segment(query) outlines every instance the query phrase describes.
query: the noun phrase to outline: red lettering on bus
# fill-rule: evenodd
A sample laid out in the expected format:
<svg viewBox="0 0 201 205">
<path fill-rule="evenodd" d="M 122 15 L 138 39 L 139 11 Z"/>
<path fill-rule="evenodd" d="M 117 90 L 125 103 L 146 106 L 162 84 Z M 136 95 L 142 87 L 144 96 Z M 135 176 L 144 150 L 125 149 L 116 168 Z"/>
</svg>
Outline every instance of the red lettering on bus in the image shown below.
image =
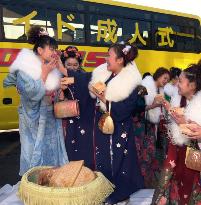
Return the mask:
<svg viewBox="0 0 201 205">
<path fill-rule="evenodd" d="M 96 67 L 104 63 L 105 63 L 105 59 L 107 55 L 107 52 L 92 52 L 80 51 L 79 53 L 81 54 L 83 61 L 83 67 Z M 12 63 L 16 58 L 18 54 L 21 49 L 4 48 L 0 48 L 0 66 L 5 66 L 7 67 L 11 65 Z M 6 56 L 9 55 L 10 53 L 10 58 L 8 59 L 6 59 Z M 86 56 L 86 60 L 85 58 Z"/>
<path fill-rule="evenodd" d="M 84 64 L 84 67 L 96 67 L 104 63 L 105 63 L 105 59 L 107 56 L 107 52 L 89 52 L 87 56 L 86 60 Z"/>
<path fill-rule="evenodd" d="M 12 62 L 16 59 L 18 52 L 19 54 L 20 49 L 14 49 L 4 48 L 0 48 L 0 66 L 10 66 Z M 9 53 L 10 57 L 7 62 L 6 60 L 5 62 L 6 58 L 6 57 Z"/>
</svg>

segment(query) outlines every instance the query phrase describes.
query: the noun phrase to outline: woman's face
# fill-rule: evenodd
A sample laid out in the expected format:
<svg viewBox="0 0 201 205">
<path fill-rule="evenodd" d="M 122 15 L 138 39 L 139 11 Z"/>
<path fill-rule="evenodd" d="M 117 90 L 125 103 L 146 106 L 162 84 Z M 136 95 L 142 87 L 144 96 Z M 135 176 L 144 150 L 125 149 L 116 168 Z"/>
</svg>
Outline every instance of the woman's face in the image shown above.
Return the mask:
<svg viewBox="0 0 201 205">
<path fill-rule="evenodd" d="M 122 68 L 123 62 L 123 58 L 117 58 L 117 56 L 113 48 L 111 48 L 108 53 L 108 55 L 106 59 L 107 65 L 107 69 L 112 72 L 116 72 L 121 66 Z"/>
<path fill-rule="evenodd" d="M 162 75 L 157 79 L 157 83 L 159 87 L 163 87 L 169 82 L 170 78 L 169 74 L 166 73 Z"/>
<path fill-rule="evenodd" d="M 68 58 L 65 62 L 65 66 L 66 68 L 71 70 L 75 70 L 75 71 L 79 69 L 80 66 L 78 60 L 75 58 Z"/>
<path fill-rule="evenodd" d="M 185 72 L 184 74 L 183 71 L 179 77 L 178 88 L 180 96 L 181 95 L 187 97 L 195 93 L 196 86 L 194 82 L 190 82 L 188 79 L 187 77 L 186 79 Z"/>
<path fill-rule="evenodd" d="M 43 59 L 42 60 L 50 62 L 48 61 L 51 61 L 53 56 L 57 54 L 56 51 L 57 50 L 53 48 L 48 45 L 47 44 L 44 48 L 38 47 L 38 52 L 39 56 Z"/>
<path fill-rule="evenodd" d="M 176 86 L 177 86 L 179 81 L 179 77 L 177 75 L 176 77 L 172 79 L 172 84 Z"/>
</svg>

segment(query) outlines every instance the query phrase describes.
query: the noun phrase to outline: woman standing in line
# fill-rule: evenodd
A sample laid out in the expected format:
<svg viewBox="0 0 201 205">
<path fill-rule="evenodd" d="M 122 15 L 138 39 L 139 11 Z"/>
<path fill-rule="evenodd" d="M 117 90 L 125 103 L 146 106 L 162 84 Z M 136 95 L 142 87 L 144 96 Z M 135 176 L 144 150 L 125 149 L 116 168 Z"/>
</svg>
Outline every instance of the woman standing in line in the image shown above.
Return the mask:
<svg viewBox="0 0 201 205">
<path fill-rule="evenodd" d="M 139 162 L 140 162 L 142 175 L 144 176 L 145 186 L 148 188 L 152 188 L 156 186 L 157 180 L 159 173 L 159 161 L 161 160 L 161 156 L 160 156 L 156 149 L 156 145 L 157 135 L 157 128 L 163 115 L 163 111 L 161 105 L 163 99 L 163 93 L 164 93 L 163 89 L 167 82 L 169 81 L 170 75 L 168 70 L 164 68 L 160 68 L 156 70 L 153 76 L 149 76 L 145 77 L 142 81 L 142 85 L 147 88 L 148 95 L 145 96 L 146 108 L 145 118 L 143 112 L 141 117 L 135 118 L 134 117 L 135 137 L 138 154 Z M 163 134 L 162 139 L 165 134 Z"/>
<path fill-rule="evenodd" d="M 162 169 L 161 175 L 158 187 L 155 191 L 153 199 L 152 204 L 163 205 L 171 205 L 175 204 L 188 205 L 197 205 L 201 203 L 201 193 L 200 176 L 200 172 L 192 169 L 187 168 L 185 162 L 186 152 L 187 146 L 191 145 L 191 138 L 193 141 L 193 132 L 188 138 L 188 135 L 183 134 L 183 131 L 180 126 L 182 124 L 194 123 L 196 123 L 195 129 L 197 132 L 195 135 L 195 139 L 197 139 L 199 135 L 199 129 L 197 129 L 201 124 L 201 65 L 197 64 L 193 64 L 186 69 L 182 72 L 179 78 L 179 85 L 178 83 L 179 94 L 173 102 L 171 106 L 174 108 L 183 108 L 185 112 L 179 113 L 174 109 L 170 109 L 170 104 L 166 101 L 163 102 L 164 107 L 169 111 L 172 118 L 172 123 L 170 123 L 168 127 L 170 140 L 168 149 L 168 153 Z M 194 143 L 198 143 L 194 139 Z M 195 147 L 199 149 L 199 146 Z"/>
<path fill-rule="evenodd" d="M 106 202 L 109 204 L 115 204 L 121 202 L 124 204 L 128 203 L 130 195 L 143 187 L 143 179 L 141 175 L 137 157 L 134 137 L 133 132 L 132 114 L 144 110 L 145 107 L 143 98 L 138 94 L 139 92 L 137 88 L 141 83 L 141 76 L 133 60 L 138 56 L 137 48 L 131 45 L 123 43 L 119 43 L 112 45 L 109 49 L 108 56 L 105 63 L 95 69 L 92 73 L 91 80 L 83 74 L 72 72 L 68 72 L 68 76 L 74 76 L 75 80 L 76 92 L 81 92 L 80 89 L 83 89 L 88 83 L 91 96 L 90 101 L 93 105 L 93 109 L 90 118 L 93 119 L 93 125 L 89 124 L 87 129 L 94 130 L 90 138 L 90 150 L 88 150 L 88 161 L 91 161 L 94 170 L 101 171 L 116 187 L 114 192 L 107 198 Z M 111 105 L 110 113 L 114 124 L 114 134 L 105 134 L 100 130 L 98 125 L 101 117 L 104 112 L 108 111 Z M 76 140 L 72 142 L 74 147 L 72 158 L 76 155 L 82 159 L 83 159 L 79 152 L 80 152 L 79 147 L 81 143 L 89 143 L 89 141 L 82 141 Z M 105 83 L 106 87 L 103 93 L 99 94 L 92 88 L 97 82 Z M 88 130 L 84 130 L 82 138 L 88 138 L 84 135 Z M 70 148 L 70 144 L 67 148 L 67 152 Z M 89 117 L 84 119 L 88 121 Z M 86 95 L 85 91 L 82 96 Z"/>
</svg>

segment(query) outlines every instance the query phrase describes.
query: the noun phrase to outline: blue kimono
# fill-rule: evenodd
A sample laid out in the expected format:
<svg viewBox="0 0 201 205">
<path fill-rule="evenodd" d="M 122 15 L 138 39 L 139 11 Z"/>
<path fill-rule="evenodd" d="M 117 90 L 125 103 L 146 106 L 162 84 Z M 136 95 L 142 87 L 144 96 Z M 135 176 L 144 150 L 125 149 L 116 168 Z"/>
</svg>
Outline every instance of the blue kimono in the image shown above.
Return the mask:
<svg viewBox="0 0 201 205">
<path fill-rule="evenodd" d="M 132 114 L 139 111 L 140 112 L 145 108 L 144 101 L 138 94 L 136 87 L 141 83 L 141 77 L 135 65 L 130 64 L 123 68 L 121 72 L 117 76 L 113 76 L 111 72 L 107 71 L 107 67 L 104 63 L 93 71 L 90 83 L 92 84 L 98 82 L 105 82 L 107 86 L 105 94 L 106 100 L 111 102 L 111 114 L 114 124 L 115 129 L 112 135 L 103 134 L 98 127 L 98 123 L 103 113 L 102 111 L 106 111 L 106 105 L 101 102 L 97 102 L 96 98 L 91 92 L 90 94 L 92 98 L 87 98 L 90 105 L 89 107 L 85 106 L 86 112 L 90 112 L 86 119 L 86 115 L 80 116 L 85 123 L 88 122 L 85 126 L 84 130 L 87 135 L 83 137 L 77 131 L 67 130 L 68 133 L 66 142 L 67 146 L 67 152 L 70 160 L 79 159 L 83 159 L 88 163 L 92 164 L 93 169 L 102 172 L 116 187 L 114 192 L 108 197 L 107 202 L 112 203 L 116 203 L 129 198 L 130 195 L 143 187 L 143 179 L 140 172 L 140 168 L 138 163 L 135 143 L 132 116 Z M 76 73 L 69 73 L 75 77 L 75 85 L 76 87 L 75 92 L 80 92 L 80 88 L 88 87 L 88 84 L 86 80 L 87 85 L 83 84 L 84 80 L 79 80 L 85 77 Z M 80 102 L 88 96 L 88 90 L 86 89 L 80 93 Z M 70 141 L 73 137 L 75 140 L 73 146 L 72 150 Z M 86 150 L 86 154 L 84 156 L 82 149 L 80 152 L 80 147 Z M 91 117 L 90 121 L 88 117 Z M 88 140 L 83 140 L 84 138 Z"/>
<path fill-rule="evenodd" d="M 46 91 L 52 91 L 58 87 L 56 85 L 59 80 L 60 76 L 56 74 L 58 72 L 51 73 L 47 79 L 45 85 L 40 78 L 41 68 L 40 60 L 31 50 L 23 49 L 19 54 L 17 58 L 11 66 L 10 72 L 4 82 L 4 87 L 12 86 L 16 86 L 20 95 L 20 104 L 18 109 L 19 117 L 19 129 L 21 146 L 20 167 L 20 175 L 22 175 L 32 167 L 45 165 L 52 166 L 57 166 L 65 164 L 68 160 L 65 148 L 61 120 L 55 118 L 53 112 L 53 107 L 51 97 L 46 95 Z M 51 85 L 47 83 L 52 82 Z M 56 79 L 56 83 L 54 79 Z"/>
</svg>

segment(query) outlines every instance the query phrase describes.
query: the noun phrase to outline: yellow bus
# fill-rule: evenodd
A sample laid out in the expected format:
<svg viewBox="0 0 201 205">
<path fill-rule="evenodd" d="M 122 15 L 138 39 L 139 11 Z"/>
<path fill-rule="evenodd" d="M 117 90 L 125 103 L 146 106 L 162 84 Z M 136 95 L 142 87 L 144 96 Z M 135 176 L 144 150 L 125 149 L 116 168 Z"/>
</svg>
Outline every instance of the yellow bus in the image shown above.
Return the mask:
<svg viewBox="0 0 201 205">
<path fill-rule="evenodd" d="M 168 68 L 175 66 L 182 68 L 191 63 L 197 62 L 201 57 L 200 53 L 201 49 L 201 38 L 200 19 L 196 16 L 156 9 L 124 3 L 106 0 L 102 1 L 98 0 L 62 0 L 58 1 L 54 0 L 1 0 L 0 5 L 0 129 L 13 129 L 18 127 L 18 122 L 17 107 L 19 103 L 19 96 L 14 88 L 3 89 L 3 80 L 6 76 L 8 72 L 8 68 L 16 57 L 20 49 L 24 47 L 31 48 L 26 42 L 26 33 L 31 25 L 40 25 L 46 28 L 50 36 L 54 37 L 58 40 L 61 50 L 68 45 L 77 45 L 84 59 L 83 66 L 86 71 L 92 71 L 93 68 L 104 62 L 108 46 L 113 43 L 130 39 L 130 43 L 135 43 L 139 49 L 139 56 L 136 61 L 138 67 L 142 73 L 147 71 L 152 72 L 157 68 L 161 66 Z"/>
</svg>

